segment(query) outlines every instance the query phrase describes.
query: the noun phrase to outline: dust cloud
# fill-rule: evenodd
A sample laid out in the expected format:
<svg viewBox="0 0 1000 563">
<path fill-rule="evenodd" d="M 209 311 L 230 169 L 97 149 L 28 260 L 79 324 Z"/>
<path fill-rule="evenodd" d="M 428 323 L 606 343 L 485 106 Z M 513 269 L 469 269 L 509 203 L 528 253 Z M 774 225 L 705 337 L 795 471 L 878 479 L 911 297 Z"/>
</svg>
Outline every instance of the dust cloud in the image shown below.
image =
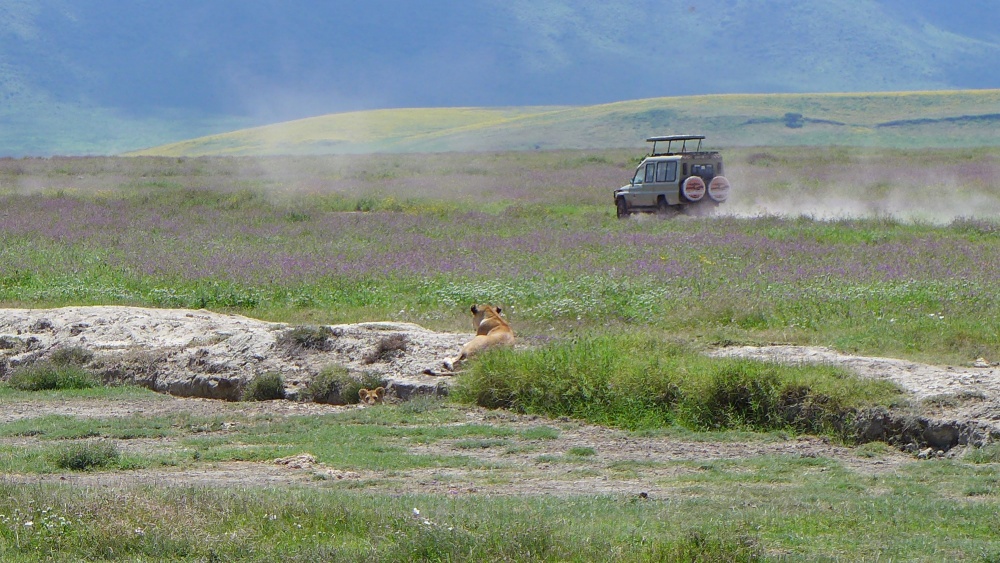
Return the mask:
<svg viewBox="0 0 1000 563">
<path fill-rule="evenodd" d="M 798 161 L 787 159 L 765 160 L 751 156 L 729 166 L 729 178 L 733 185 L 732 197 L 725 205 L 725 213 L 740 216 L 760 216 L 764 215 L 803 216 L 826 220 L 874 217 L 890 217 L 901 221 L 946 224 L 959 219 L 995 219 L 1000 217 L 1000 159 L 988 153 L 972 158 L 950 153 L 916 151 L 903 155 L 896 153 L 845 158 L 832 162 L 821 160 L 814 153 Z"/>
</svg>

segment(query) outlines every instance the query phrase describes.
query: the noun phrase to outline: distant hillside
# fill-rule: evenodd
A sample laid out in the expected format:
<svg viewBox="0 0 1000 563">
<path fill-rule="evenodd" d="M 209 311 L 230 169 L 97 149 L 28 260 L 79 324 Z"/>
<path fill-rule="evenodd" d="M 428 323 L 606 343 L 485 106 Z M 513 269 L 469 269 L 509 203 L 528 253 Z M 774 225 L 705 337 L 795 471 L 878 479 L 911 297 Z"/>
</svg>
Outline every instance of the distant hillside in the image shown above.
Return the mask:
<svg viewBox="0 0 1000 563">
<path fill-rule="evenodd" d="M 835 2 L 700 0 L 665 2 L 622 0 L 473 0 L 437 2 L 386 0 L 309 2 L 218 0 L 179 3 L 156 0 L 0 0 L 0 155 L 114 152 L 189 138 L 209 133 L 318 115 L 382 108 L 452 107 L 575 106 L 668 96 L 735 93 L 788 93 L 1000 88 L 1000 13 L 994 0 L 839 0 Z"/>
<path fill-rule="evenodd" d="M 384 110 L 335 114 L 200 138 L 138 151 L 132 154 L 182 156 L 291 154 L 329 154 L 626 147 L 642 145 L 647 135 L 671 133 L 702 133 L 710 136 L 712 144 L 730 146 L 778 145 L 842 145 L 896 147 L 947 147 L 1000 145 L 1000 90 L 851 94 L 714 95 L 649 99 L 581 107 L 555 107 L 500 109 L 455 108 Z"/>
</svg>

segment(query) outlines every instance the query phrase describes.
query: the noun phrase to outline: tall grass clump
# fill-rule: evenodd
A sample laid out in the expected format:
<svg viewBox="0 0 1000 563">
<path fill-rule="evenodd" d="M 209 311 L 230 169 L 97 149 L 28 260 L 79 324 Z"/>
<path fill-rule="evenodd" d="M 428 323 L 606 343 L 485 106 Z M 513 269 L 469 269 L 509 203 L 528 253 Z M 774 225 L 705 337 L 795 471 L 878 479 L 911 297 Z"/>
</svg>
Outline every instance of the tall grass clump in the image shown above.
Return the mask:
<svg viewBox="0 0 1000 563">
<path fill-rule="evenodd" d="M 114 465 L 120 460 L 120 452 L 114 443 L 101 441 L 89 441 L 78 443 L 74 443 L 60 449 L 53 454 L 53 462 L 58 468 L 76 471 L 83 471 L 106 468 Z"/>
<path fill-rule="evenodd" d="M 762 430 L 789 429 L 812 432 L 838 431 L 845 419 L 860 409 L 897 400 L 901 393 L 890 383 L 859 379 L 834 366 L 790 366 L 744 359 L 709 358 L 684 345 L 647 336 L 623 334 L 595 336 L 555 342 L 530 350 L 496 350 L 484 355 L 457 381 L 454 395 L 458 400 L 492 408 L 508 408 L 520 412 L 577 418 L 600 424 L 632 429 L 665 427 L 675 424 L 695 429 L 741 429 Z"/>
<path fill-rule="evenodd" d="M 601 337 L 587 337 L 551 343 L 533 350 L 496 350 L 482 356 L 456 383 L 454 394 L 458 399 L 490 408 L 506 408 L 522 412 L 579 418 L 599 423 L 630 428 L 665 426 L 675 422 L 674 407 L 680 396 L 680 381 L 676 367 L 679 358 L 688 353 L 682 345 L 631 335 L 622 335 L 620 339 Z"/>
<path fill-rule="evenodd" d="M 41 361 L 15 369 L 8 380 L 9 385 L 16 389 L 28 391 L 82 389 L 95 387 L 101 384 L 94 375 L 82 367 L 71 363 L 61 364 L 51 361 Z"/>
</svg>

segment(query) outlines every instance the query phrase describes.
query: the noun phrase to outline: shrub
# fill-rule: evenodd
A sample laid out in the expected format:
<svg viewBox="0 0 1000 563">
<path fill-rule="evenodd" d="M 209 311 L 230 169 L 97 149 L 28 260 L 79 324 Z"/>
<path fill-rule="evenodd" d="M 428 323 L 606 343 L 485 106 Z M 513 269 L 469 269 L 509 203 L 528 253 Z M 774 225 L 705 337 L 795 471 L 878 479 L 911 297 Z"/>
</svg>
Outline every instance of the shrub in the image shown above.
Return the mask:
<svg viewBox="0 0 1000 563">
<path fill-rule="evenodd" d="M 380 339 L 373 351 L 366 355 L 363 359 L 363 364 L 371 364 L 380 361 L 385 361 L 397 354 L 403 352 L 407 349 L 408 339 L 406 335 L 402 334 L 394 334 Z"/>
<path fill-rule="evenodd" d="M 63 366 L 70 365 L 83 366 L 90 362 L 94 356 L 93 352 L 82 347 L 74 346 L 72 347 L 63 347 L 56 350 L 50 355 L 50 361 L 57 365 Z"/>
<path fill-rule="evenodd" d="M 14 369 L 8 381 L 11 386 L 17 389 L 28 391 L 79 389 L 96 387 L 100 384 L 96 377 L 88 371 L 76 365 L 60 365 L 50 361 L 43 361 Z"/>
<path fill-rule="evenodd" d="M 266 372 L 255 377 L 248 384 L 244 390 L 242 397 L 244 401 L 263 401 L 281 399 L 285 397 L 284 379 L 280 373 L 274 372 Z"/>
<path fill-rule="evenodd" d="M 297 326 L 283 333 L 278 339 L 277 344 L 290 352 L 294 352 L 305 349 L 310 349 L 324 351 L 332 349 L 329 340 L 333 335 L 333 330 L 326 326 Z"/>
<path fill-rule="evenodd" d="M 336 364 L 325 367 L 307 386 L 303 397 L 314 402 L 332 404 L 355 404 L 359 402 L 358 391 L 363 388 L 371 389 L 387 385 L 386 380 L 374 374 L 366 373 L 356 376 L 346 366 Z"/>
<path fill-rule="evenodd" d="M 117 447 L 113 443 L 101 441 L 90 441 L 79 443 L 74 443 L 60 449 L 53 457 L 53 461 L 58 468 L 78 471 L 83 471 L 113 466 L 120 460 L 120 453 Z"/>
</svg>

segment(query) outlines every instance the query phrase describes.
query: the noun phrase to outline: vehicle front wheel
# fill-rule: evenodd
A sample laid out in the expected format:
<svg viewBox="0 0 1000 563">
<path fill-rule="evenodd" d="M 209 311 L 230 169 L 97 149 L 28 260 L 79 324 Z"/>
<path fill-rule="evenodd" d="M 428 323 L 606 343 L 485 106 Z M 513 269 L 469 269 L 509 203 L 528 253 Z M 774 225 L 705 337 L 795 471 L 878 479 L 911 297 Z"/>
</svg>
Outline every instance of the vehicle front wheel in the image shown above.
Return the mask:
<svg viewBox="0 0 1000 563">
<path fill-rule="evenodd" d="M 630 215 L 630 211 L 628 209 L 626 201 L 623 197 L 619 197 L 616 201 L 616 206 L 617 216 L 619 219 L 628 217 Z"/>
</svg>

